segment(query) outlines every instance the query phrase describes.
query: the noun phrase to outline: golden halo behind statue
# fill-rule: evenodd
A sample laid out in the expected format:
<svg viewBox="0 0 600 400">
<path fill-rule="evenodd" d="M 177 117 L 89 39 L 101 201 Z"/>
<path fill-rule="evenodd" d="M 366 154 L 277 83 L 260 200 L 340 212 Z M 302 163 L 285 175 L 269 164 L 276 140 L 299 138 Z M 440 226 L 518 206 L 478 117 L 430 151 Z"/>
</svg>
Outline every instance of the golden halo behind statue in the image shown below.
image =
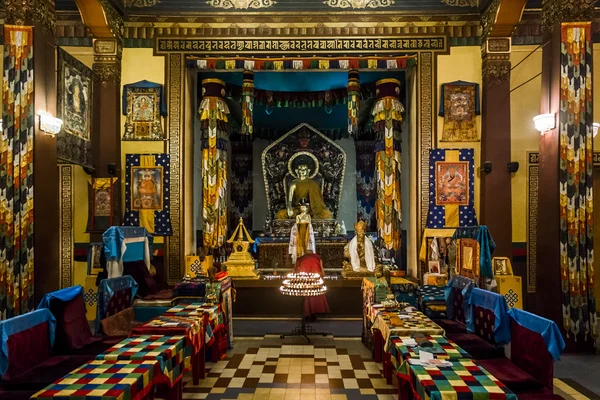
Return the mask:
<svg viewBox="0 0 600 400">
<path fill-rule="evenodd" d="M 298 166 L 304 164 L 308 165 L 312 173 L 307 178 L 313 179 L 317 174 L 319 170 L 319 164 L 316 156 L 309 152 L 303 151 L 295 153 L 289 160 L 288 163 L 288 170 L 292 177 L 297 178 L 295 171 Z"/>
</svg>

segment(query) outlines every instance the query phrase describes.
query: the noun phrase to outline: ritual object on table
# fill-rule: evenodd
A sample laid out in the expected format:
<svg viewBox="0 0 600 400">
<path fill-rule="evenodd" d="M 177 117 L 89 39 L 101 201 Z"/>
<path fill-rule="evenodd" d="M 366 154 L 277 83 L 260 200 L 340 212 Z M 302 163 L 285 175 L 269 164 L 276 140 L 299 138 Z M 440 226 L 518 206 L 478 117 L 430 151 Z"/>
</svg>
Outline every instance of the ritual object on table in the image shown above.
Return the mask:
<svg viewBox="0 0 600 400">
<path fill-rule="evenodd" d="M 383 305 L 386 311 L 390 311 L 398 308 L 398 303 L 395 298 L 395 294 L 388 294 L 386 299 L 383 303 Z"/>
<path fill-rule="evenodd" d="M 320 275 L 315 273 L 298 272 L 300 273 L 291 273 L 287 275 L 287 279 L 284 280 L 280 290 L 283 295 L 299 297 L 308 297 L 324 295 L 327 289 Z M 282 339 L 288 336 L 302 336 L 310 343 L 309 335 L 314 335 L 327 336 L 329 333 L 319 332 L 315 332 L 313 328 L 305 322 L 304 313 L 304 301 L 302 301 L 301 322 L 291 333 L 280 335 Z"/>
<path fill-rule="evenodd" d="M 239 223 L 227 243 L 231 243 L 233 246 L 233 252 L 224 264 L 226 266 L 228 275 L 237 279 L 258 279 L 259 277 L 255 269 L 256 262 L 248 250 L 250 244 L 255 244 L 243 222 L 243 218 L 240 218 Z"/>
</svg>

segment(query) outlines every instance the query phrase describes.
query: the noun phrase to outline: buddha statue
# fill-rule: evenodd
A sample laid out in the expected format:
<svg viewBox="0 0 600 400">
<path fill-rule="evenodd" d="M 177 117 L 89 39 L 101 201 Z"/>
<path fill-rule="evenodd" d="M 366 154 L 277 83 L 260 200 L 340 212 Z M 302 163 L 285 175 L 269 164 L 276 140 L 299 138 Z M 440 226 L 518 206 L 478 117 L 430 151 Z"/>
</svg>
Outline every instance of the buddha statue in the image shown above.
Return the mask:
<svg viewBox="0 0 600 400">
<path fill-rule="evenodd" d="M 316 252 L 314 233 L 311 222 L 311 218 L 308 213 L 309 203 L 306 199 L 301 199 L 299 203 L 300 212 L 296 217 L 296 222 L 292 229 L 290 234 L 289 251 L 293 264 L 295 264 L 297 259 L 303 256 L 309 250 Z"/>
<path fill-rule="evenodd" d="M 298 165 L 294 171 L 290 169 L 290 173 L 294 178 L 289 187 L 286 198 L 286 209 L 279 211 L 276 215 L 276 219 L 292 219 L 300 213 L 300 208 L 292 206 L 297 203 L 302 199 L 307 199 L 310 206 L 308 213 L 313 219 L 331 219 L 332 215 L 331 211 L 327 209 L 323 196 L 321 187 L 317 181 L 312 178 L 316 175 L 316 166 L 312 169 L 306 162 Z M 284 186 L 287 184 L 284 181 Z"/>
<path fill-rule="evenodd" d="M 383 266 L 376 262 L 375 251 L 372 241 L 365 234 L 366 224 L 364 221 L 358 221 L 355 225 L 355 237 L 344 247 L 344 258 L 342 275 L 347 278 L 357 277 L 372 276 L 381 277 L 383 274 Z"/>
</svg>

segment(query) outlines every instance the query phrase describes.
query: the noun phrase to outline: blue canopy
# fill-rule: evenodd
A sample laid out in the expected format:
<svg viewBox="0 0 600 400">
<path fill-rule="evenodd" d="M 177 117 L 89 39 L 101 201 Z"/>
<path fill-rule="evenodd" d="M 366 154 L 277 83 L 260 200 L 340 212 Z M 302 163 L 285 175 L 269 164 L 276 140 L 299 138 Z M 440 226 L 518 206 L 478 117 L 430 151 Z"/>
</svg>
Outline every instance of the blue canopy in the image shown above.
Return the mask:
<svg viewBox="0 0 600 400">
<path fill-rule="evenodd" d="M 554 360 L 560 360 L 560 354 L 565 350 L 565 343 L 561 333 L 555 322 L 542 317 L 520 309 L 513 308 L 508 311 L 508 313 L 516 323 L 528 329 L 538 333 L 542 336 L 550 354 Z"/>
<path fill-rule="evenodd" d="M 478 288 L 472 288 L 469 301 L 471 314 L 475 305 L 492 311 L 495 315 L 494 334 L 494 338 L 497 344 L 508 344 L 510 341 L 510 322 L 508 314 L 508 307 L 506 301 L 502 295 Z M 474 319 L 472 315 L 467 324 L 467 329 L 471 332 L 475 332 Z"/>
<path fill-rule="evenodd" d="M 52 292 L 45 295 L 42 299 L 36 309 L 50 308 L 50 302 L 55 299 L 65 302 L 67 302 L 77 297 L 78 296 L 82 296 L 84 291 L 82 286 L 78 285 L 76 286 L 70 287 Z"/>
</svg>

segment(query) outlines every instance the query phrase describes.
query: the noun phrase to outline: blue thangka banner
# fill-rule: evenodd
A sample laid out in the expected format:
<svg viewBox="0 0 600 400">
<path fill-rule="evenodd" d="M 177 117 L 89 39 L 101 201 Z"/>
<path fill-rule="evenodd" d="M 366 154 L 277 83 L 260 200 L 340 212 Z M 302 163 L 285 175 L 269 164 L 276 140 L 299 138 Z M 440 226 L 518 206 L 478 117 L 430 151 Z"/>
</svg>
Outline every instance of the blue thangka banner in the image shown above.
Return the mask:
<svg viewBox="0 0 600 400">
<path fill-rule="evenodd" d="M 431 149 L 430 154 L 430 176 L 429 209 L 427 223 L 427 228 L 448 228 L 474 226 L 478 225 L 474 207 L 474 149 Z"/>
<path fill-rule="evenodd" d="M 168 154 L 126 154 L 125 210 L 124 225 L 145 227 L 148 232 L 155 236 L 169 236 L 173 234 L 170 219 L 170 159 Z"/>
</svg>

